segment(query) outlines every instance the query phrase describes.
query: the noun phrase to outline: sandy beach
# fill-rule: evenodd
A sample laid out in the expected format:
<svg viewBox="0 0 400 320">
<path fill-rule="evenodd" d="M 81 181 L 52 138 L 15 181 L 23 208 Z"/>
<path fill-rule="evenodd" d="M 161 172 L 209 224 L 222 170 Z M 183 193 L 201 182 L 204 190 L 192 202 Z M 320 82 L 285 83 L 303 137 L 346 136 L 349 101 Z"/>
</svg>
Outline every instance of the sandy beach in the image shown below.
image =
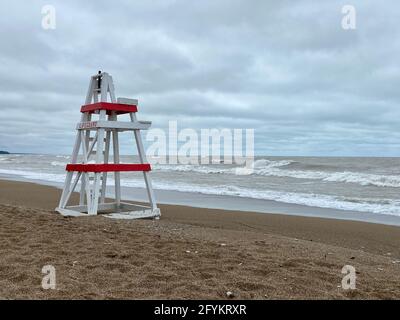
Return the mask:
<svg viewBox="0 0 400 320">
<path fill-rule="evenodd" d="M 101 217 L 66 218 L 54 212 L 61 191 L 55 188 L 28 183 L 0 180 L 0 299 L 93 299 L 112 298 L 135 299 L 226 299 L 226 292 L 231 291 L 237 299 L 381 299 L 400 298 L 400 227 L 359 222 L 247 212 L 240 212 L 167 205 L 160 205 L 162 212 L 162 220 L 117 220 Z M 55 266 L 57 283 L 56 290 L 45 290 L 41 289 L 42 267 L 49 264 Z M 344 265 L 353 265 L 357 272 L 356 290 L 344 290 L 341 286 L 342 277 L 341 270 Z"/>
</svg>

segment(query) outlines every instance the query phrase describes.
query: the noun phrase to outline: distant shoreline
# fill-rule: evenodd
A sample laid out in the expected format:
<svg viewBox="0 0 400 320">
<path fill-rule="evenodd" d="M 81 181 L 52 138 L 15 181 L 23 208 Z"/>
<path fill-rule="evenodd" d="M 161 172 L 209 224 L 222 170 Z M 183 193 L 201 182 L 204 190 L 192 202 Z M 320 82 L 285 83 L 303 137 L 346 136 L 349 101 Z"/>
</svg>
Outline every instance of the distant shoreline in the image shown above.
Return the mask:
<svg viewBox="0 0 400 320">
<path fill-rule="evenodd" d="M 26 152 L 13 152 L 3 151 L 5 150 L 1 151 L 0 149 L 0 154 L 5 155 L 41 155 L 41 154 L 32 153 Z M 44 154 L 42 155 L 47 155 L 48 154 Z"/>
</svg>

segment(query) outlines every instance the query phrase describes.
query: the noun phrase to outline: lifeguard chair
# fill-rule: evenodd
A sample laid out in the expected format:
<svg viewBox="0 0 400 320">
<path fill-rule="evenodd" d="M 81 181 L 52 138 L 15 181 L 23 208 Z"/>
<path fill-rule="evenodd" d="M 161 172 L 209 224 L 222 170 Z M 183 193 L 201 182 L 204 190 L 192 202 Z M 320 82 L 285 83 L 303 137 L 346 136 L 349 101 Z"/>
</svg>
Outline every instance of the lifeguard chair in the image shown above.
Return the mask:
<svg viewBox="0 0 400 320">
<path fill-rule="evenodd" d="M 159 218 L 160 212 L 156 203 L 149 173 L 151 166 L 147 162 L 141 138 L 140 130 L 148 129 L 152 123 L 148 121 L 138 121 L 136 116 L 138 103 L 137 99 L 115 98 L 113 79 L 107 72 L 100 72 L 91 77 L 85 103 L 81 108 L 81 119 L 76 128 L 77 132 L 70 164 L 66 166 L 67 175 L 59 204 L 55 210 L 65 216 L 79 216 L 96 215 L 103 212 L 107 217 L 132 219 L 137 218 Z M 143 174 L 150 206 L 121 202 L 121 191 L 120 172 L 131 172 L 140 170 Z M 119 150 L 119 132 L 133 131 L 138 153 L 139 163 L 121 164 Z M 114 201 L 106 203 L 106 196 L 107 178 L 109 173 L 114 173 Z M 80 191 L 79 204 L 73 205 L 67 205 L 79 182 L 80 182 Z M 119 121 L 117 116 L 129 114 L 130 121 Z M 112 144 L 112 162 L 110 162 L 110 150 Z"/>
</svg>

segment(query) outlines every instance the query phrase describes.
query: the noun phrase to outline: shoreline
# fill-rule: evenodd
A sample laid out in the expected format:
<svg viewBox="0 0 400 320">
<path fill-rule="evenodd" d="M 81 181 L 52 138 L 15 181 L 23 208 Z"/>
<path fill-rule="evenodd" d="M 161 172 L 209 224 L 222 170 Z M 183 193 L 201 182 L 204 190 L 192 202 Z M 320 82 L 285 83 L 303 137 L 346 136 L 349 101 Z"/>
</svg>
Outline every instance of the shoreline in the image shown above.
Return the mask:
<svg viewBox="0 0 400 320">
<path fill-rule="evenodd" d="M 400 216 L 357 211 L 344 210 L 309 206 L 305 205 L 288 203 L 271 200 L 266 200 L 219 195 L 209 195 L 197 193 L 161 190 L 155 189 L 156 196 L 158 203 L 169 205 L 185 206 L 195 208 L 224 210 L 229 211 L 252 212 L 256 213 L 318 218 L 323 218 L 347 221 L 355 221 L 372 223 L 385 225 L 400 226 Z M 141 188 L 127 187 L 121 186 L 121 192 L 125 200 L 141 202 L 147 202 L 147 195 L 145 189 Z M 57 182 L 52 182 L 44 180 L 31 180 L 23 177 L 1 174 L 0 180 L 24 182 L 53 187 L 58 189 L 62 189 L 62 184 Z M 108 187 L 107 196 L 113 196 L 113 191 L 111 187 Z M 136 195 L 133 198 L 132 194 Z"/>
</svg>

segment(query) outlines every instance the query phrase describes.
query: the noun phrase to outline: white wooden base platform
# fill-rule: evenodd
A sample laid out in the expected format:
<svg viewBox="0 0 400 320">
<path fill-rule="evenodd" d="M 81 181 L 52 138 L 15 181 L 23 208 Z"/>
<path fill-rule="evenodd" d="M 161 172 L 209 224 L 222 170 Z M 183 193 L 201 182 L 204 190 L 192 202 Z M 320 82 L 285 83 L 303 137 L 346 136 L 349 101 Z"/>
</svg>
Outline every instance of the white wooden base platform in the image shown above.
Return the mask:
<svg viewBox="0 0 400 320">
<path fill-rule="evenodd" d="M 158 219 L 160 216 L 160 209 L 157 208 L 153 209 L 151 207 L 142 205 L 122 202 L 119 205 L 115 202 L 108 203 L 100 203 L 98 206 L 98 213 L 105 217 L 109 218 L 120 219 L 132 219 L 149 218 L 153 218 Z M 64 216 L 83 217 L 91 216 L 87 213 L 88 209 L 88 205 L 77 205 L 75 206 L 68 206 L 65 208 L 61 208 L 57 207 L 55 210 Z"/>
</svg>

